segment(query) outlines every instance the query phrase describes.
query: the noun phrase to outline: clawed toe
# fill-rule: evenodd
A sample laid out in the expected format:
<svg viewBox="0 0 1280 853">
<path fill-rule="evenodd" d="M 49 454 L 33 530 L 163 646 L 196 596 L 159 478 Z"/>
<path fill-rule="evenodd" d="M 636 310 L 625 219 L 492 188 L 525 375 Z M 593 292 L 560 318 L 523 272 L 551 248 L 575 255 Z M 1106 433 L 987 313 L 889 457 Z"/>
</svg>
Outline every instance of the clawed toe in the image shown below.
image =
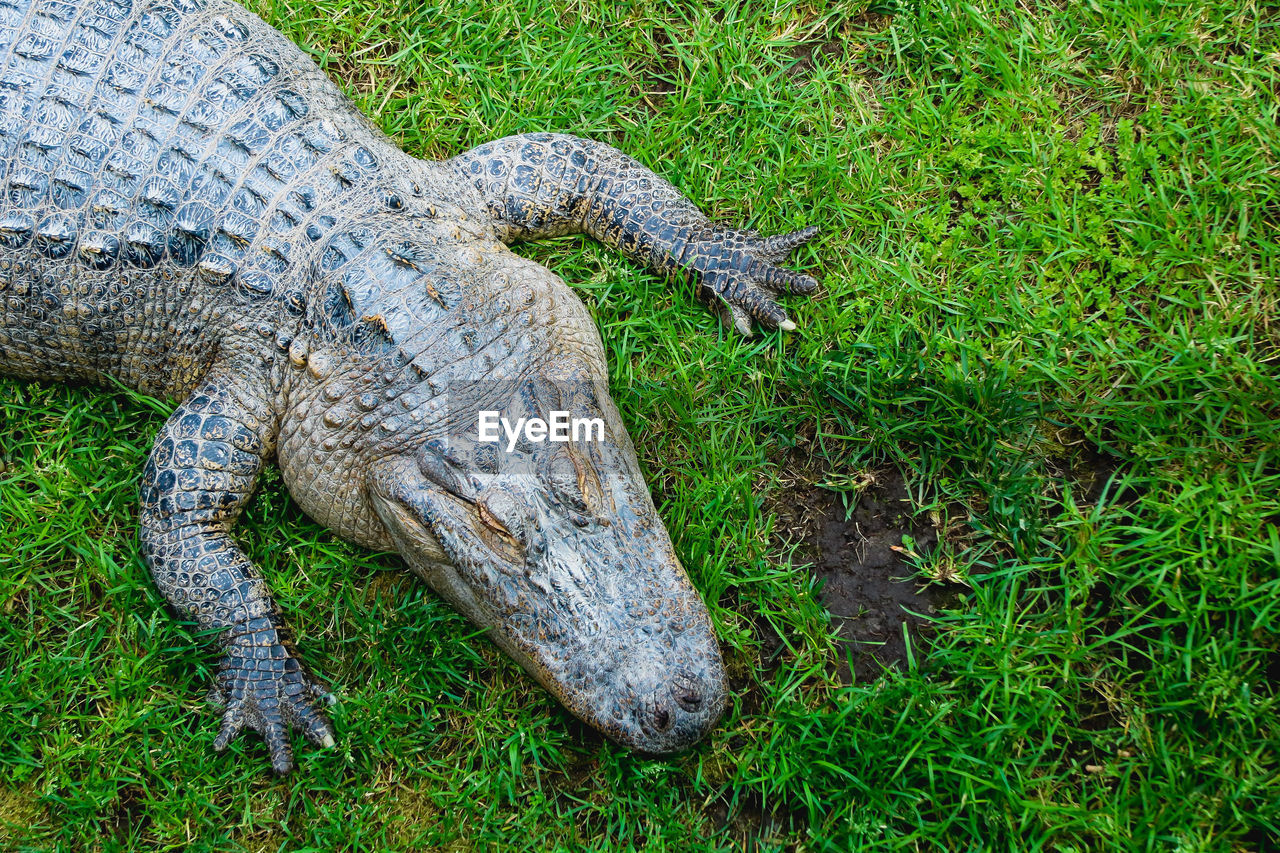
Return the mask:
<svg viewBox="0 0 1280 853">
<path fill-rule="evenodd" d="M 776 260 L 781 260 L 794 249 L 808 242 L 819 233 L 820 229 L 816 226 L 808 226 L 796 231 L 767 238 L 762 241 L 762 253 Z"/>
<path fill-rule="evenodd" d="M 223 715 L 221 727 L 213 745 L 215 752 L 223 752 L 229 744 L 233 740 L 241 733 L 245 726 L 244 716 L 239 709 L 228 709 Z"/>
<path fill-rule="evenodd" d="M 283 671 L 258 669 L 246 664 L 246 659 L 232 654 L 224 662 L 218 685 L 211 693 L 211 698 L 223 708 L 222 723 L 212 747 L 220 753 L 247 728 L 257 731 L 266 743 L 274 773 L 284 774 L 293 769 L 294 762 L 289 733 L 292 728 L 300 729 L 309 742 L 320 747 L 333 747 L 336 742 L 332 726 L 321 709 L 336 703 L 332 693 L 312 679 L 294 658 L 288 657 L 288 664 Z M 282 656 L 289 654 L 281 647 Z"/>
<path fill-rule="evenodd" d="M 812 294 L 819 286 L 819 281 L 812 276 L 780 266 L 788 253 L 820 233 L 815 225 L 791 233 L 764 238 L 739 232 L 718 232 L 704 241 L 692 266 L 701 276 L 700 287 L 704 296 L 714 307 L 723 323 L 746 337 L 751 337 L 755 324 L 767 329 L 795 330 L 797 326 L 776 298 L 783 294 Z"/>
</svg>

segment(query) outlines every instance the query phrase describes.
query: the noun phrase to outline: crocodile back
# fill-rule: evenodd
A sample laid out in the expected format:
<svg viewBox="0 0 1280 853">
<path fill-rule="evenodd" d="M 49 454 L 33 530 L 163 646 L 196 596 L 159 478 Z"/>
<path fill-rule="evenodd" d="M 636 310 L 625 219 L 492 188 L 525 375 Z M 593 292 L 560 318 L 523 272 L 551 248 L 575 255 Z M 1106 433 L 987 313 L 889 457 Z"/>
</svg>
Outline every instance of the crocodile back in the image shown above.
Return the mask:
<svg viewBox="0 0 1280 853">
<path fill-rule="evenodd" d="M 0 372 L 45 379 L 98 380 L 110 375 L 149 393 L 178 397 L 198 378 L 234 329 L 238 345 L 273 346 L 303 317 L 316 267 L 334 230 L 355 210 L 395 205 L 394 191 L 372 191 L 370 176 L 403 155 L 366 121 L 304 53 L 257 17 L 225 0 L 0 0 Z"/>
</svg>

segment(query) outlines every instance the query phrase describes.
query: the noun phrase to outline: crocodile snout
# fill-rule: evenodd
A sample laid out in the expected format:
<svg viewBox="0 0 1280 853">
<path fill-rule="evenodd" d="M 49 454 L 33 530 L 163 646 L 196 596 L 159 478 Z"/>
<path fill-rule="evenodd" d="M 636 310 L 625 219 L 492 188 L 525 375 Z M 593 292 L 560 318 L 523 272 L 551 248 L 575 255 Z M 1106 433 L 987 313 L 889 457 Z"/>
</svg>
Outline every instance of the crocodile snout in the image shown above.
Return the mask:
<svg viewBox="0 0 1280 853">
<path fill-rule="evenodd" d="M 637 710 L 638 731 L 631 746 L 639 751 L 655 755 L 666 755 L 680 752 L 694 745 L 714 727 L 723 713 L 727 701 L 723 671 L 718 665 L 695 677 L 684 674 L 675 677 L 654 691 L 650 700 Z"/>
</svg>

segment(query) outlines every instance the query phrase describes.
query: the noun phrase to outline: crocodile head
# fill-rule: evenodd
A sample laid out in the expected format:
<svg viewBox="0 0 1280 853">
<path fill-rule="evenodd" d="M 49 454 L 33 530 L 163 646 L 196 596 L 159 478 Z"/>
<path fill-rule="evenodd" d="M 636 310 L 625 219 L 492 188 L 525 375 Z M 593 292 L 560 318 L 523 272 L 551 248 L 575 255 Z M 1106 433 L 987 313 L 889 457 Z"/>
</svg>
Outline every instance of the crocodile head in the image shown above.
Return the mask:
<svg viewBox="0 0 1280 853">
<path fill-rule="evenodd" d="M 466 220 L 442 217 L 406 237 L 399 223 L 361 233 L 353 258 L 331 275 L 308 315 L 309 342 L 292 344 L 277 458 L 292 495 L 310 515 L 349 539 L 372 547 L 397 549 L 412 569 L 537 679 L 574 714 L 626 746 L 657 755 L 678 751 L 697 741 L 717 722 L 727 702 L 724 668 L 708 611 L 683 570 L 650 497 L 622 420 L 607 391 L 604 349 L 591 317 L 571 290 L 542 267 L 517 257 L 488 237 L 462 233 Z M 593 425 L 575 441 L 482 439 L 479 417 L 488 410 L 512 423 L 561 411 Z"/>
<path fill-rule="evenodd" d="M 461 382 L 446 392 L 450 402 L 449 430 L 376 464 L 368 486 L 372 501 L 395 546 L 412 568 L 531 673 L 572 712 L 626 746 L 656 755 L 678 751 L 698 741 L 721 716 L 726 700 L 724 669 L 707 610 L 683 570 L 653 506 L 622 422 L 601 382 L 536 380 Z M 498 441 L 482 441 L 481 411 L 497 412 L 510 425 L 534 416 L 552 422 L 554 411 L 566 412 L 565 441 L 531 439 L 526 431 L 514 440 L 501 428 Z M 583 427 L 573 441 L 573 420 Z"/>
</svg>

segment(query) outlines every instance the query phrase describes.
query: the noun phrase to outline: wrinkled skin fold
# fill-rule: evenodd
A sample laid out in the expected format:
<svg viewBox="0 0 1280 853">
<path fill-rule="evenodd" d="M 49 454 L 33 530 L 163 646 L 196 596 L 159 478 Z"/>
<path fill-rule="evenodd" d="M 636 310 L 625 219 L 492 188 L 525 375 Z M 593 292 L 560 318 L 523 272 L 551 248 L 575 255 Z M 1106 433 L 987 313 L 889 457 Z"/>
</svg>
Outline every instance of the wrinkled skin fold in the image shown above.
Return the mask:
<svg viewBox="0 0 1280 853">
<path fill-rule="evenodd" d="M 117 382 L 178 404 L 157 437 L 141 479 L 140 546 L 155 584 L 178 614 L 217 634 L 225 653 L 212 694 L 222 716 L 214 747 L 222 750 L 247 728 L 261 733 L 277 773 L 293 768 L 292 728 L 320 747 L 336 743 L 325 709 L 334 699 L 325 683 L 304 667 L 262 576 L 234 538 L 234 528 L 265 466 L 275 463 L 300 507 L 346 539 L 401 554 L 409 565 L 578 716 L 625 745 L 653 754 L 683 750 L 711 731 L 727 704 L 724 670 L 708 611 L 682 568 L 649 496 L 623 423 L 607 391 L 604 349 L 590 315 L 559 277 L 507 249 L 510 242 L 585 232 L 673 281 L 688 281 L 730 328 L 794 329 L 778 298 L 815 290 L 816 280 L 780 266 L 786 254 L 814 235 L 813 228 L 773 237 L 713 224 L 669 183 L 608 145 L 564 135 L 534 134 L 498 139 L 439 164 L 412 159 L 377 133 L 303 53 L 259 19 L 228 0 L 13 0 L 0 12 L 0 373 L 55 382 Z M 492 409 L 527 418 L 565 409 L 603 422 L 603 435 L 577 442 L 521 441 L 510 449 L 479 440 L 477 414 Z"/>
</svg>

